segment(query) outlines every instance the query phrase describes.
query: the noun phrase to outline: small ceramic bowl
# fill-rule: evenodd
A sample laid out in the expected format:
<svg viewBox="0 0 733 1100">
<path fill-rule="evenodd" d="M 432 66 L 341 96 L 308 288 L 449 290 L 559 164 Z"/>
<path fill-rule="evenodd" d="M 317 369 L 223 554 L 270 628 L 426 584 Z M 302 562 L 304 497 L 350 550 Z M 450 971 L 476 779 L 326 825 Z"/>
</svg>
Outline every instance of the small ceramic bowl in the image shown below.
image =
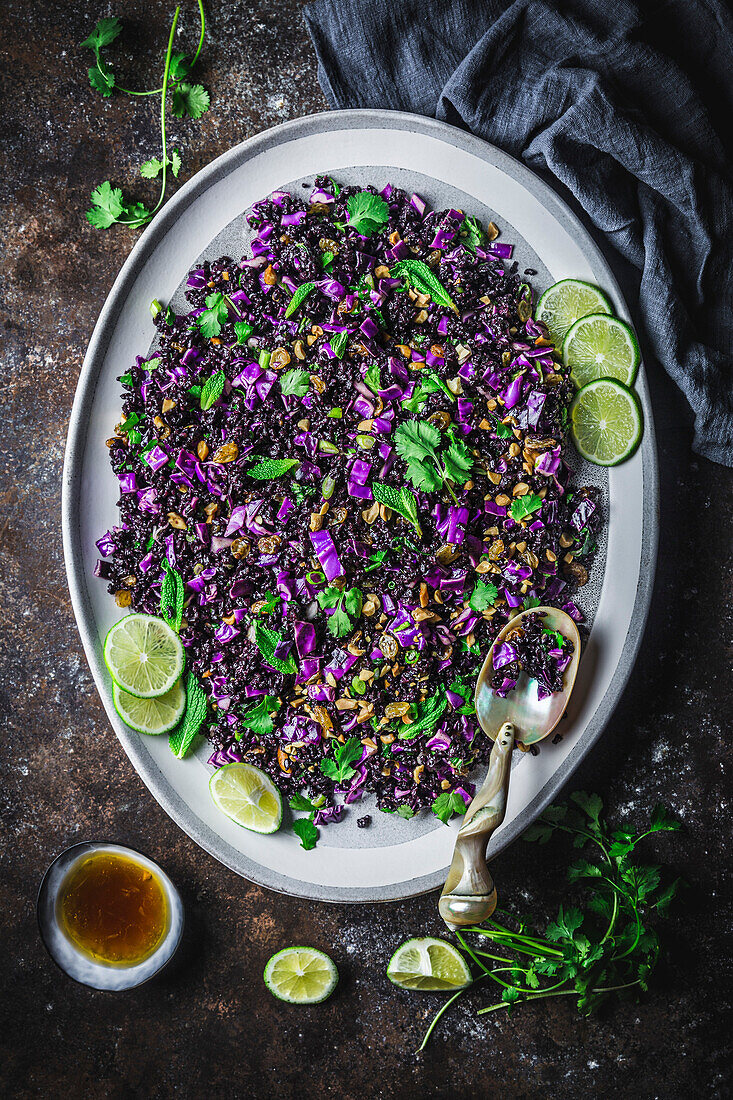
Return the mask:
<svg viewBox="0 0 733 1100">
<path fill-rule="evenodd" d="M 170 879 L 156 863 L 138 851 L 117 844 L 84 842 L 75 844 L 61 853 L 48 868 L 41 884 L 37 901 L 37 917 L 42 940 L 52 959 L 69 977 L 82 984 L 98 990 L 121 991 L 133 988 L 147 981 L 160 971 L 172 958 L 180 943 L 184 922 L 184 911 L 180 894 Z M 101 963 L 83 953 L 71 940 L 60 924 L 57 913 L 57 904 L 62 886 L 76 863 L 90 854 L 105 851 L 127 856 L 148 869 L 157 876 L 165 893 L 167 902 L 168 927 L 160 943 L 153 953 L 138 963 L 128 966 Z"/>
</svg>

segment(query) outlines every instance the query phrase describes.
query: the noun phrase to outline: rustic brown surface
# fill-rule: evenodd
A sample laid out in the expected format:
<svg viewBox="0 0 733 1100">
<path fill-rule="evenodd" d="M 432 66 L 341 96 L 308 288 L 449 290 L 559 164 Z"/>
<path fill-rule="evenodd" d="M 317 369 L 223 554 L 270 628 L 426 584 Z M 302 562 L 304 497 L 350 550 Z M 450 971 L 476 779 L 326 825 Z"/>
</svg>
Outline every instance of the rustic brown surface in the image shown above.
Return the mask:
<svg viewBox="0 0 733 1100">
<path fill-rule="evenodd" d="M 125 230 L 94 231 L 82 219 L 91 187 L 107 177 L 125 183 L 142 160 L 156 153 L 157 128 L 154 104 L 120 98 L 103 101 L 86 86 L 87 57 L 77 46 L 103 11 L 95 4 L 6 0 L 2 8 L 2 168 L 0 176 L 3 355 L 0 542 L 2 771 L 0 1091 L 7 1096 L 160 1097 L 429 1097 L 546 1096 L 700 1097 L 726 1095 L 726 958 L 721 943 L 728 917 L 724 869 L 729 831 L 728 737 L 733 708 L 731 585 L 732 477 L 730 471 L 690 456 L 687 410 L 669 382 L 651 367 L 662 467 L 662 541 L 652 617 L 632 681 L 600 745 L 576 777 L 575 786 L 601 791 L 610 806 L 637 822 L 662 799 L 685 821 L 685 834 L 649 845 L 692 886 L 668 927 L 669 958 L 643 1005 L 625 1004 L 588 1021 L 578 1019 L 568 999 L 477 1020 L 472 1010 L 487 997 L 475 994 L 446 1021 L 425 1056 L 412 1056 L 435 998 L 394 992 L 383 977 L 388 956 L 407 934 L 440 932 L 435 896 L 382 907 L 329 907 L 270 894 L 242 881 L 194 846 L 148 795 L 110 730 L 82 654 L 65 584 L 60 540 L 60 476 L 67 421 L 84 349 L 101 306 L 137 235 Z M 171 971 L 139 991 L 119 996 L 96 994 L 66 980 L 45 955 L 34 924 L 35 891 L 46 864 L 67 844 L 86 837 L 115 839 L 140 846 L 163 864 L 183 890 L 189 921 L 184 947 Z M 325 108 L 296 0 L 220 4 L 214 11 L 199 78 L 211 89 L 213 108 L 200 124 L 175 125 L 187 177 L 231 145 L 278 122 Z M 342 983 L 330 1003 L 311 1009 L 295 1009 L 272 1000 L 259 978 L 265 961 L 277 947 L 305 941 L 330 950 L 341 969 Z M 561 856 L 519 843 L 493 865 L 502 893 L 527 909 L 556 900 L 555 867 Z M 128 80 L 154 80 L 172 5 L 138 0 L 117 7 L 127 21 L 125 40 L 143 61 L 132 67 L 123 47 L 114 51 Z M 184 36 L 190 41 L 196 13 L 186 4 Z"/>
</svg>

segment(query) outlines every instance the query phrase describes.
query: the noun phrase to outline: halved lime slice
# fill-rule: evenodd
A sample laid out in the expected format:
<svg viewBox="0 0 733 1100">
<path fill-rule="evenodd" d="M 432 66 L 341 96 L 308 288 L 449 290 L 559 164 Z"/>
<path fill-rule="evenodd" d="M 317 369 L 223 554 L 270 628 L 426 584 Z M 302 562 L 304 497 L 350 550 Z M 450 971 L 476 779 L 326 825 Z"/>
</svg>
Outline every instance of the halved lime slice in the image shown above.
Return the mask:
<svg viewBox="0 0 733 1100">
<path fill-rule="evenodd" d="M 466 987 L 472 980 L 468 965 L 457 949 L 445 941 L 430 937 L 409 939 L 395 951 L 388 965 L 387 975 L 393 983 L 401 988 L 428 991 L 451 991 Z"/>
<path fill-rule="evenodd" d="M 166 733 L 173 729 L 181 719 L 186 709 L 186 692 L 180 679 L 165 695 L 153 698 L 140 698 L 132 695 L 113 684 L 113 703 L 118 714 L 126 724 L 139 733 L 154 735 Z"/>
<path fill-rule="evenodd" d="M 566 279 L 556 283 L 546 290 L 538 302 L 535 313 L 536 320 L 543 322 L 547 327 L 556 348 L 560 349 L 564 338 L 570 328 L 577 320 L 590 314 L 609 314 L 613 312 L 610 301 L 604 293 L 593 285 L 578 280 Z"/>
<path fill-rule="evenodd" d="M 134 613 L 124 617 L 111 628 L 104 642 L 104 658 L 114 682 L 125 691 L 139 698 L 154 698 L 166 694 L 181 676 L 184 666 L 184 650 L 179 638 L 163 619 L 151 615 Z"/>
<path fill-rule="evenodd" d="M 283 949 L 272 956 L 267 962 L 264 972 L 264 980 L 267 987 L 273 995 L 282 1000 L 294 1004 L 315 1004 L 324 1001 L 333 993 L 338 981 L 338 972 L 334 963 L 323 951 L 309 947 L 297 946 Z"/>
<path fill-rule="evenodd" d="M 571 377 L 579 389 L 591 381 L 600 378 L 614 378 L 632 387 L 637 374 L 641 356 L 638 343 L 630 326 L 617 318 L 602 314 L 591 314 L 575 322 L 566 335 L 562 348 L 562 359 L 571 370 Z"/>
<path fill-rule="evenodd" d="M 589 382 L 577 393 L 570 408 L 572 435 L 576 448 L 582 456 L 597 465 L 608 466 L 616 465 L 630 457 L 639 445 L 643 432 L 643 415 L 639 401 L 635 393 L 622 383 L 614 379 L 605 378 Z"/>
<path fill-rule="evenodd" d="M 222 812 L 238 824 L 252 831 L 264 834 L 274 833 L 281 825 L 283 809 L 281 795 L 269 777 L 261 770 L 243 761 L 222 766 L 210 778 L 209 787 L 212 800 Z"/>
</svg>

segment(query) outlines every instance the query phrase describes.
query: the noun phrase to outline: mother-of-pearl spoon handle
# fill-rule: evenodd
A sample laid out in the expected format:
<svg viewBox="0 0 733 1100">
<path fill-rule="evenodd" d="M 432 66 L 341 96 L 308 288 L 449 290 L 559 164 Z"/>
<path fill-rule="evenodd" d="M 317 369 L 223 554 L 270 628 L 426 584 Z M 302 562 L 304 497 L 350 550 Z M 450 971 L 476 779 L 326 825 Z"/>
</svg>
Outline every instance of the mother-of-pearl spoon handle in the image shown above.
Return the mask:
<svg viewBox="0 0 733 1100">
<path fill-rule="evenodd" d="M 485 782 L 470 804 L 457 837 L 452 863 L 439 903 L 439 911 L 447 926 L 452 929 L 480 923 L 490 917 L 496 907 L 497 895 L 493 880 L 486 861 L 486 847 L 491 836 L 504 820 L 515 732 L 512 723 L 505 723 L 498 733 L 491 753 L 488 772 Z"/>
</svg>

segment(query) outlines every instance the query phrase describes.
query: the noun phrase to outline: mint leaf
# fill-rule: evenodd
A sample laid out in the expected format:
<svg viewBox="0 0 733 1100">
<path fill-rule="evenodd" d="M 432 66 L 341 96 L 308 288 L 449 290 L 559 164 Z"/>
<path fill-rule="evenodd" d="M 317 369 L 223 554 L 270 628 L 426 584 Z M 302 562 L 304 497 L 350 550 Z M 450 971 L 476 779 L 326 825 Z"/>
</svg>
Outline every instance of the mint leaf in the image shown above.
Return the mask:
<svg viewBox="0 0 733 1100">
<path fill-rule="evenodd" d="M 399 740 L 412 740 L 419 734 L 425 734 L 432 731 L 439 721 L 448 705 L 446 697 L 439 689 L 434 695 L 430 697 L 423 703 L 418 705 L 418 719 L 407 726 L 403 725 L 398 734 Z"/>
<path fill-rule="evenodd" d="M 311 293 L 315 286 L 314 282 L 306 282 L 298 287 L 291 298 L 285 312 L 285 318 L 289 318 L 294 313 L 295 313 L 307 296 Z"/>
<path fill-rule="evenodd" d="M 312 850 L 316 845 L 318 837 L 318 830 L 314 824 L 307 818 L 302 818 L 294 821 L 292 825 L 293 832 L 300 838 L 302 848 L 306 850 Z"/>
<path fill-rule="evenodd" d="M 381 377 L 381 371 L 379 363 L 375 360 L 369 366 L 364 377 L 364 383 L 375 393 L 379 393 L 382 388 Z"/>
<path fill-rule="evenodd" d="M 161 615 L 170 627 L 178 633 L 180 629 L 182 617 L 184 600 L 184 583 L 181 577 L 165 558 L 163 564 L 165 573 L 161 588 L 160 605 Z"/>
<path fill-rule="evenodd" d="M 199 732 L 207 717 L 208 709 L 207 695 L 192 673 L 188 673 L 186 679 L 186 710 L 182 720 L 169 735 L 169 746 L 174 755 L 179 758 L 185 757 L 194 739 Z"/>
<path fill-rule="evenodd" d="M 458 312 L 457 308 L 451 297 L 432 271 L 423 261 L 411 259 L 405 259 L 394 264 L 391 269 L 391 276 L 404 278 L 418 292 L 428 295 L 434 302 Z"/>
<path fill-rule="evenodd" d="M 252 477 L 259 480 L 267 480 L 277 478 L 288 472 L 294 467 L 299 465 L 299 460 L 295 459 L 263 459 L 247 471 L 248 476 Z"/>
<path fill-rule="evenodd" d="M 347 199 L 348 225 L 358 233 L 364 236 L 370 236 L 384 228 L 389 221 L 389 208 L 387 204 L 381 197 L 368 192 L 358 192 Z"/>
<path fill-rule="evenodd" d="M 200 398 L 200 407 L 203 412 L 212 407 L 221 397 L 224 390 L 226 378 L 225 374 L 223 370 L 219 370 L 207 379 L 202 388 Z"/>
<path fill-rule="evenodd" d="M 348 340 L 348 333 L 344 332 L 340 332 L 331 335 L 329 342 L 336 359 L 342 359 L 345 352 Z"/>
<path fill-rule="evenodd" d="M 422 532 L 418 521 L 417 502 L 415 495 L 409 488 L 403 486 L 399 491 L 384 483 L 374 482 L 371 486 L 374 499 L 392 510 L 410 523 L 416 531 L 418 537 L 422 537 Z"/>
<path fill-rule="evenodd" d="M 255 625 L 255 641 L 266 663 L 283 674 L 296 674 L 297 666 L 293 654 L 289 654 L 286 660 L 282 660 L 274 656 L 274 652 L 283 637 L 280 633 L 265 626 L 258 621 Z"/>
<path fill-rule="evenodd" d="M 281 393 L 286 396 L 293 395 L 300 397 L 304 396 L 308 391 L 310 384 L 310 376 L 307 371 L 300 369 L 291 369 L 280 377 Z"/>
</svg>

